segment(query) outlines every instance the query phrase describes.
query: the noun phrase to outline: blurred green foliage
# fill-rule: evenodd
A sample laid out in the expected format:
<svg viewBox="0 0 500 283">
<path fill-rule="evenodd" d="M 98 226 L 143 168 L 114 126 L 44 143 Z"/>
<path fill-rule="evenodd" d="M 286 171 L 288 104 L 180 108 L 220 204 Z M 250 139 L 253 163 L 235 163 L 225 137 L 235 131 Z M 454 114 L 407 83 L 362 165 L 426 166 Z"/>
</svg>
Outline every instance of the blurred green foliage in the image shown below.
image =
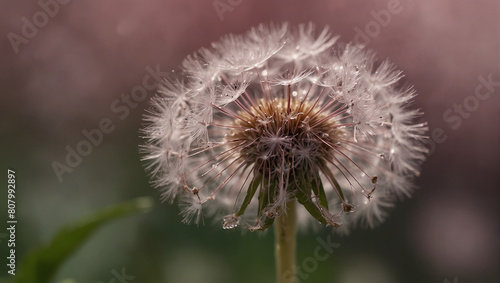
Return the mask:
<svg viewBox="0 0 500 283">
<path fill-rule="evenodd" d="M 22 262 L 15 278 L 15 283 L 47 283 L 52 279 L 62 264 L 99 228 L 105 224 L 116 219 L 130 214 L 150 211 L 154 201 L 148 197 L 141 197 L 134 200 L 115 205 L 98 211 L 75 222 L 62 227 L 49 244 L 33 251 L 26 256 Z"/>
</svg>

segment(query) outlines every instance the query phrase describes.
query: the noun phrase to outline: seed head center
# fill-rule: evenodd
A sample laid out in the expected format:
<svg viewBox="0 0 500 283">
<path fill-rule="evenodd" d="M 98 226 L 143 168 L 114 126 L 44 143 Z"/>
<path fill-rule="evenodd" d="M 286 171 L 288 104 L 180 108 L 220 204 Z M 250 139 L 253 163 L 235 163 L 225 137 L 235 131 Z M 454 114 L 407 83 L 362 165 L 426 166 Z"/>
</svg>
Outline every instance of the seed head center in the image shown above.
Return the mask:
<svg viewBox="0 0 500 283">
<path fill-rule="evenodd" d="M 257 105 L 252 106 L 248 111 L 241 111 L 237 114 L 242 118 L 234 121 L 235 128 L 233 138 L 243 143 L 240 154 L 246 163 L 260 164 L 264 160 L 270 168 L 293 169 L 303 167 L 307 167 L 321 159 L 326 159 L 337 143 L 339 138 L 345 134 L 339 127 L 335 117 L 329 117 L 323 108 L 307 101 L 302 102 L 294 98 L 290 100 L 276 99 L 271 101 L 259 100 Z"/>
</svg>

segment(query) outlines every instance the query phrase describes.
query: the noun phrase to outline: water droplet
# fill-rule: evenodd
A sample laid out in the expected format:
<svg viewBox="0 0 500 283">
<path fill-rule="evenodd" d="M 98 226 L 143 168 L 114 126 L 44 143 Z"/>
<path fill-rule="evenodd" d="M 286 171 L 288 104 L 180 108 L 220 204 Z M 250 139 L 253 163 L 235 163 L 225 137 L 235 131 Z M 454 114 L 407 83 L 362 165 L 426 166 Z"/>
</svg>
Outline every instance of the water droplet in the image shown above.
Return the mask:
<svg viewBox="0 0 500 283">
<path fill-rule="evenodd" d="M 293 97 L 296 97 L 298 95 L 297 91 L 293 91 L 292 94 Z"/>
<path fill-rule="evenodd" d="M 223 217 L 223 229 L 232 229 L 238 226 L 239 222 L 239 217 L 235 215 L 228 215 Z"/>
<path fill-rule="evenodd" d="M 212 168 L 217 168 L 219 165 L 219 163 L 216 163 L 212 165 Z"/>
<path fill-rule="evenodd" d="M 262 73 L 263 76 L 267 76 L 268 72 L 267 70 L 263 70 Z"/>
<path fill-rule="evenodd" d="M 379 154 L 379 157 L 384 160 L 386 158 L 384 154 Z"/>
<path fill-rule="evenodd" d="M 223 229 L 232 229 L 236 227 L 238 226 L 235 224 L 230 224 L 228 225 L 224 224 L 223 227 Z"/>
<path fill-rule="evenodd" d="M 322 137 L 329 137 L 329 134 L 327 133 L 322 133 Z"/>
</svg>

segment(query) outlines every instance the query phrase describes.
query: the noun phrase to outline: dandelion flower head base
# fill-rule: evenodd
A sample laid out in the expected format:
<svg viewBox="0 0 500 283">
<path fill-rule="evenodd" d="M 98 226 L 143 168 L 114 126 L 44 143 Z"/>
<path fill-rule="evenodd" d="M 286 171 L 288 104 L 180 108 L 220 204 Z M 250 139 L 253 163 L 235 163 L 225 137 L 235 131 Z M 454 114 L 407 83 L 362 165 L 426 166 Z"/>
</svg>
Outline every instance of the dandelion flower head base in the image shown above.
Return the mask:
<svg viewBox="0 0 500 283">
<path fill-rule="evenodd" d="M 358 224 L 373 226 L 383 220 L 387 210 L 398 197 L 410 195 L 413 177 L 418 175 L 420 163 L 425 159 L 424 135 L 427 130 L 426 123 L 413 123 L 422 114 L 417 110 L 410 110 L 407 106 L 416 93 L 410 88 L 399 89 L 397 84 L 402 74 L 387 62 L 375 63 L 374 54 L 356 45 L 336 46 L 337 37 L 331 37 L 327 28 L 316 35 L 312 23 L 291 30 L 285 25 L 261 25 L 252 29 L 245 35 L 228 35 L 212 45 L 213 49 L 203 49 L 183 61 L 183 79 L 171 78 L 165 81 L 157 97 L 153 99 L 154 108 L 146 117 L 148 124 L 144 130 L 147 141 L 143 148 L 154 185 L 162 188 L 164 198 L 171 201 L 179 199 L 185 222 L 199 222 L 203 216 L 223 214 L 223 227 L 227 229 L 237 227 L 243 219 L 250 230 L 264 230 L 272 224 L 275 218 L 285 213 L 287 204 L 295 198 L 305 209 L 301 211 L 322 224 L 347 229 Z"/>
</svg>

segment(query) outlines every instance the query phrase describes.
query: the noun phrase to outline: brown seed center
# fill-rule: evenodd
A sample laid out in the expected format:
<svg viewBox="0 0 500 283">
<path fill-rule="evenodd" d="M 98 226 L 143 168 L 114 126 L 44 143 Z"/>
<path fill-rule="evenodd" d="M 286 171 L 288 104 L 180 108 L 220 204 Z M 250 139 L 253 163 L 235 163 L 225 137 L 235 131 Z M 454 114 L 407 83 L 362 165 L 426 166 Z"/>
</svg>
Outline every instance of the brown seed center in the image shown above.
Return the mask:
<svg viewBox="0 0 500 283">
<path fill-rule="evenodd" d="M 307 101 L 302 102 L 294 98 L 289 101 L 282 99 L 275 99 L 271 101 L 259 100 L 259 104 L 245 111 L 241 110 L 238 114 L 242 119 L 235 119 L 234 124 L 238 129 L 234 130 L 231 135 L 233 139 L 240 141 L 244 144 L 239 155 L 248 163 L 261 164 L 260 160 L 266 161 L 271 168 L 295 168 L 303 166 L 308 166 L 310 162 L 317 162 L 319 158 L 327 158 L 330 153 L 337 145 L 338 140 L 345 134 L 340 128 L 335 115 L 328 116 L 331 112 L 326 112 L 324 108 Z"/>
</svg>

